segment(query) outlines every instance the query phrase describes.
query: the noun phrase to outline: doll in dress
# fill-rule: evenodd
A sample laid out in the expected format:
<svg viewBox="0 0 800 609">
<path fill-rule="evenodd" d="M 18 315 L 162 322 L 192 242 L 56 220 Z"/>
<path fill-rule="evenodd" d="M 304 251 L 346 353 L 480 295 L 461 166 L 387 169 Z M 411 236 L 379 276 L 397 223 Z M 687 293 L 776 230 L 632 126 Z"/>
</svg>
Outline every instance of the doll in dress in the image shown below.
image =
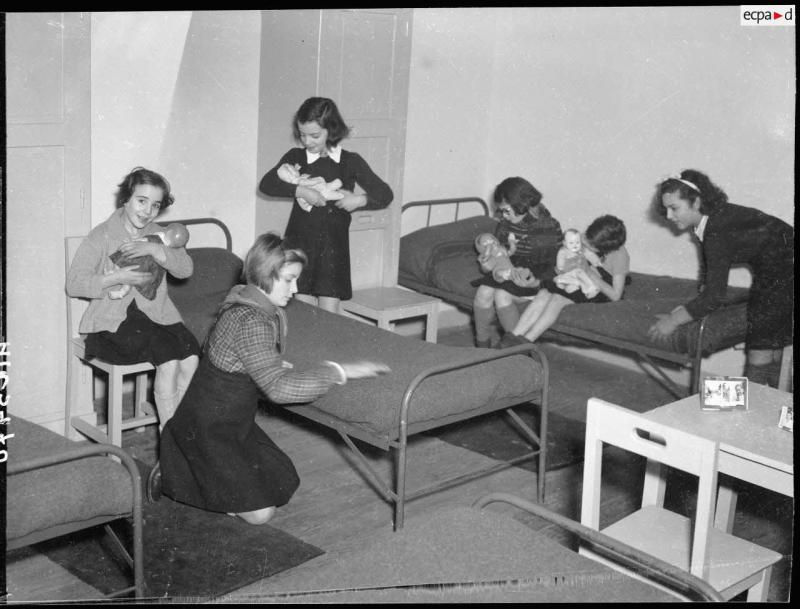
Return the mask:
<svg viewBox="0 0 800 609">
<path fill-rule="evenodd" d="M 160 265 L 150 256 L 135 258 L 128 258 L 118 251 L 110 256 L 111 261 L 118 267 L 138 265 L 137 271 L 152 273 L 152 279 L 144 285 L 136 286 L 138 291 L 149 300 L 153 300 L 164 274 L 164 268 Z M 171 223 L 163 230 L 141 238 L 141 240 L 162 244 L 168 247 L 175 248 L 184 247 L 189 239 L 189 232 L 183 224 L 177 223 Z M 109 290 L 109 298 L 114 299 L 122 299 L 131 289 L 131 285 L 123 285 L 118 288 Z"/>
<path fill-rule="evenodd" d="M 479 254 L 478 261 L 481 268 L 484 272 L 492 273 L 494 279 L 499 282 L 509 280 L 514 266 L 509 256 L 514 254 L 516 241 L 510 238 L 510 248 L 502 246 L 496 236 L 490 233 L 480 233 L 475 240 L 475 247 Z"/>
<path fill-rule="evenodd" d="M 593 298 L 600 290 L 591 279 L 588 273 L 589 265 L 600 266 L 600 260 L 594 252 L 583 246 L 580 232 L 575 229 L 567 229 L 564 233 L 563 245 L 558 251 L 556 261 L 556 275 L 554 279 L 555 285 L 570 294 L 580 289 L 589 298 Z"/>
<path fill-rule="evenodd" d="M 323 195 L 326 200 L 340 200 L 346 195 L 339 190 L 342 186 L 341 180 L 337 179 L 327 183 L 324 178 L 320 177 L 310 178 L 308 174 L 301 174 L 299 170 L 300 164 L 289 165 L 289 163 L 285 163 L 277 169 L 278 177 L 283 181 L 288 183 L 312 188 Z M 310 211 L 313 206 L 304 199 L 299 197 L 296 199 L 301 208 L 305 211 Z"/>
</svg>

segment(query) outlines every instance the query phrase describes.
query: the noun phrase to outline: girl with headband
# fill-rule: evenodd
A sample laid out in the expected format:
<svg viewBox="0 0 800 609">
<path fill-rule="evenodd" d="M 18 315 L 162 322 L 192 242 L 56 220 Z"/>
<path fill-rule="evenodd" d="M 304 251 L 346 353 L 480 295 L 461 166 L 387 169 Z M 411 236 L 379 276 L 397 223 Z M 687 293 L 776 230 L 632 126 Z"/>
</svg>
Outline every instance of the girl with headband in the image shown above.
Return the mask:
<svg viewBox="0 0 800 609">
<path fill-rule="evenodd" d="M 731 265 L 749 265 L 752 275 L 747 314 L 745 375 L 753 382 L 777 387 L 782 348 L 793 343 L 794 251 L 794 229 L 787 223 L 760 210 L 729 203 L 726 193 L 700 171 L 687 169 L 664 180 L 658 185 L 655 200 L 656 210 L 682 231 L 691 229 L 700 242 L 702 255 L 701 291 L 694 299 L 666 314 L 660 314 L 648 333 L 654 340 L 666 340 L 678 326 L 706 315 L 724 304 Z"/>
</svg>

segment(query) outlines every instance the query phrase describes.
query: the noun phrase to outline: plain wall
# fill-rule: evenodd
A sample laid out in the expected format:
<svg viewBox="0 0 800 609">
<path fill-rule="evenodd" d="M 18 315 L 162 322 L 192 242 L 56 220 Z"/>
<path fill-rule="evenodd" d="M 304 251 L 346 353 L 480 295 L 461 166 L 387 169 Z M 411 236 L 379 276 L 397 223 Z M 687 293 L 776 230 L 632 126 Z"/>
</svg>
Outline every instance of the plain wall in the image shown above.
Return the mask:
<svg viewBox="0 0 800 609">
<path fill-rule="evenodd" d="M 490 197 L 495 184 L 511 174 L 526 177 L 544 194 L 544 202 L 563 226 L 584 229 L 595 216 L 611 212 L 626 223 L 633 270 L 694 278 L 698 271 L 698 249 L 688 234 L 677 235 L 648 214 L 655 185 L 667 175 L 691 167 L 706 172 L 737 203 L 762 209 L 793 224 L 794 200 L 795 29 L 791 27 L 740 27 L 738 6 L 716 7 L 415 9 L 414 15 L 405 183 L 406 200 L 471 195 Z M 710 358 L 708 364 L 740 373 L 741 351 Z M 730 275 L 732 284 L 749 285 L 749 272 L 737 270 Z M 416 227 L 417 219 L 409 216 L 404 223 L 403 233 Z"/>
<path fill-rule="evenodd" d="M 158 220 L 212 216 L 224 221 L 232 232 L 234 252 L 243 257 L 254 238 L 256 154 L 258 123 L 258 86 L 261 18 L 259 11 L 185 11 L 92 13 L 92 226 L 106 219 L 113 210 L 117 183 L 138 164 L 160 172 L 170 181 L 176 203 Z M 221 233 L 192 226 L 189 246 L 220 245 Z"/>
</svg>

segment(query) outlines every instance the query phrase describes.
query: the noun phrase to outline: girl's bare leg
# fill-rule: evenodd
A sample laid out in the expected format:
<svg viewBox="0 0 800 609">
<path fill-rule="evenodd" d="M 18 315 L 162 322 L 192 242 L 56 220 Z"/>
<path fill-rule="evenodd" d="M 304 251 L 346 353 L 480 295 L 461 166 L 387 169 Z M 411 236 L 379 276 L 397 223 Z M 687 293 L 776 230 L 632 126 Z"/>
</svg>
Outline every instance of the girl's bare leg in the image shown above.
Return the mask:
<svg viewBox="0 0 800 609">
<path fill-rule="evenodd" d="M 183 397 L 199 364 L 199 360 L 198 356 L 192 355 L 178 362 L 176 382 L 176 389 L 178 394 L 176 407 L 179 404 Z"/>
<path fill-rule="evenodd" d="M 766 385 L 777 388 L 780 375 L 780 371 L 782 356 L 782 350 L 774 350 L 768 349 L 764 350 L 748 349 L 746 356 L 744 375 L 752 382 Z"/>
<path fill-rule="evenodd" d="M 542 290 L 537 294 L 526 308 L 521 315 L 519 320 L 511 333 L 521 336 L 525 336 L 530 329 L 540 316 L 549 302 L 553 295 L 546 290 Z"/>
<path fill-rule="evenodd" d="M 562 309 L 573 302 L 568 299 L 558 294 L 553 294 L 539 317 L 525 334 L 525 338 L 532 342 L 536 341 L 558 318 Z"/>
<path fill-rule="evenodd" d="M 156 372 L 154 382 L 154 394 L 159 421 L 159 427 L 162 431 L 165 424 L 172 416 L 177 408 L 178 398 L 177 380 L 179 360 L 171 360 L 156 367 Z"/>
<path fill-rule="evenodd" d="M 315 306 L 318 306 L 318 302 L 317 297 L 306 294 L 297 293 L 294 297 L 302 302 Z"/>
<path fill-rule="evenodd" d="M 318 299 L 318 306 L 325 310 L 336 314 L 340 313 L 340 299 L 332 297 L 320 296 L 316 299 Z"/>
</svg>

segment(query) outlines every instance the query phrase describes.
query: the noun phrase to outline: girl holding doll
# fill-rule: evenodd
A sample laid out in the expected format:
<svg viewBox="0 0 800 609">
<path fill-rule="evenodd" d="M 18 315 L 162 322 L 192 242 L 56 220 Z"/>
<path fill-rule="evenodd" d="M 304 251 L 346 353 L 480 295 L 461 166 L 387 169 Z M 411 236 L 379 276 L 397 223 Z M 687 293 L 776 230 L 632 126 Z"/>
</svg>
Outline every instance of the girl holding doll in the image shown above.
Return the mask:
<svg viewBox="0 0 800 609">
<path fill-rule="evenodd" d="M 153 220 L 174 201 L 167 180 L 158 173 L 138 166 L 122 180 L 116 196 L 118 209 L 105 221 L 93 229 L 79 247 L 68 271 L 66 289 L 68 296 L 89 299 L 91 303 L 80 321 L 79 332 L 85 335 L 86 357 L 97 357 L 109 363 L 123 365 L 148 361 L 155 366 L 154 395 L 161 430 L 176 409 L 197 367 L 200 350 L 196 339 L 183 323 L 179 312 L 168 296 L 165 272 L 162 276 L 151 299 L 148 289 L 119 290 L 121 286 L 146 287 L 156 274 L 140 270 L 139 262 L 148 259 L 178 279 L 189 277 L 193 271 L 193 263 L 183 246 L 169 247 L 150 237 L 165 230 Z"/>
<path fill-rule="evenodd" d="M 302 145 L 288 151 L 271 170 L 264 175 L 259 186 L 261 192 L 270 197 L 292 197 L 294 202 L 284 235 L 306 253 L 308 261 L 298 284 L 298 298 L 333 312 L 339 312 L 339 302 L 352 298 L 349 240 L 351 213 L 357 210 L 372 210 L 384 208 L 392 201 L 393 193 L 388 184 L 376 175 L 361 155 L 343 149 L 340 144 L 350 131 L 333 100 L 321 97 L 311 97 L 302 104 L 293 118 L 292 126 L 295 139 Z M 289 174 L 303 175 L 308 179 L 322 178 L 324 183 L 342 182 L 335 199 L 326 199 L 325 193 L 301 181 L 290 183 L 281 178 Z M 355 194 L 354 189 L 357 183 L 365 194 Z"/>
</svg>

